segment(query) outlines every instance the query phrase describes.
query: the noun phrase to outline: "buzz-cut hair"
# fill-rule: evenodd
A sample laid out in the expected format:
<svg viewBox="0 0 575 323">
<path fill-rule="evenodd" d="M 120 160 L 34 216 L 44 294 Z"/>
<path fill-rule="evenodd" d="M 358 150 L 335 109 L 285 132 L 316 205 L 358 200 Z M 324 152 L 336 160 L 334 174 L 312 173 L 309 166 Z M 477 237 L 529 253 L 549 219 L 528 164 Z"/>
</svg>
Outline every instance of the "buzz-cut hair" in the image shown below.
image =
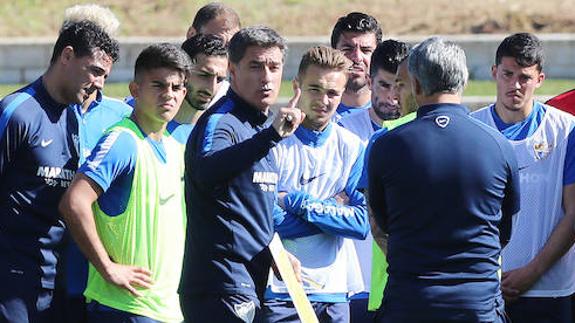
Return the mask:
<svg viewBox="0 0 575 323">
<path fill-rule="evenodd" d="M 340 51 L 326 46 L 316 46 L 307 50 L 302 57 L 298 70 L 298 78 L 302 78 L 307 70 L 312 65 L 331 70 L 339 72 L 343 72 L 347 75 L 353 63 Z"/>
<path fill-rule="evenodd" d="M 134 79 L 137 81 L 142 73 L 155 69 L 164 68 L 171 69 L 180 72 L 186 79 L 190 72 L 192 64 L 189 56 L 181 49 L 174 44 L 166 43 L 161 43 L 157 44 L 154 44 L 147 47 L 140 53 L 136 60 L 135 64 Z"/>
<path fill-rule="evenodd" d="M 359 12 L 352 12 L 345 16 L 340 17 L 333 28 L 331 36 L 331 47 L 335 48 L 341 36 L 344 32 L 363 33 L 373 33 L 377 44 L 381 42 L 383 35 L 382 30 L 376 18 L 367 14 Z"/>
<path fill-rule="evenodd" d="M 200 8 L 196 14 L 192 23 L 192 27 L 200 34 L 202 27 L 209 23 L 213 19 L 221 15 L 225 15 L 228 23 L 231 27 L 235 27 L 240 28 L 241 26 L 240 19 L 237 13 L 233 9 L 222 3 L 218 2 L 212 2 Z"/>
<path fill-rule="evenodd" d="M 108 34 L 112 36 L 116 35 L 120 25 L 119 21 L 112 11 L 108 8 L 95 4 L 78 4 L 66 9 L 64 13 L 64 21 L 61 30 L 63 30 L 68 24 L 84 20 L 88 20 L 93 22 L 101 28 Z"/>
<path fill-rule="evenodd" d="M 198 54 L 203 54 L 207 56 L 227 56 L 227 49 L 226 45 L 224 41 L 221 37 L 214 35 L 197 34 L 190 38 L 189 38 L 182 43 L 181 47 L 189 56 L 192 60 L 194 62 Z"/>
</svg>

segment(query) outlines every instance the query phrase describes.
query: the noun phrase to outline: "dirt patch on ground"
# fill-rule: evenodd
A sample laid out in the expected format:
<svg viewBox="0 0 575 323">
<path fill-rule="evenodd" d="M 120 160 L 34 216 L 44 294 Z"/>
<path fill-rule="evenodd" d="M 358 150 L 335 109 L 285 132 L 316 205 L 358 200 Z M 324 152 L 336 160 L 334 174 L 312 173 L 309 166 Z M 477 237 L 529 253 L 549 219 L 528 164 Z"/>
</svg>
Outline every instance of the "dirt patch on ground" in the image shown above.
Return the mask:
<svg viewBox="0 0 575 323">
<path fill-rule="evenodd" d="M 351 11 L 360 11 L 372 14 L 381 22 L 387 35 L 418 34 L 422 35 L 441 34 L 508 33 L 522 31 L 541 33 L 575 33 L 575 0 L 569 0 L 430 0 L 330 0 L 326 1 L 296 0 L 230 0 L 225 2 L 238 11 L 244 25 L 265 24 L 274 28 L 284 35 L 300 36 L 313 35 L 328 35 L 337 18 Z M 121 36 L 183 36 L 199 7 L 208 1 L 152 0 L 106 0 L 97 3 L 110 6 L 122 23 Z M 45 1 L 33 0 L 22 1 L 0 0 L 0 9 L 3 19 L 0 20 L 0 37 L 56 35 L 60 25 L 65 8 L 80 1 L 58 0 Z"/>
</svg>

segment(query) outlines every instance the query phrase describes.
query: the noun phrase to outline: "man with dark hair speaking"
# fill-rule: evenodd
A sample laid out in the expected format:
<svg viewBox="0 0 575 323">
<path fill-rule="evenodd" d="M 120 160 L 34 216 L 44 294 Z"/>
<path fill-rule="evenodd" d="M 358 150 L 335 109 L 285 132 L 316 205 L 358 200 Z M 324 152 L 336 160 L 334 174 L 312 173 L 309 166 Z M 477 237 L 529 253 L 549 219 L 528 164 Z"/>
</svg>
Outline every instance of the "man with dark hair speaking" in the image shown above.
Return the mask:
<svg viewBox="0 0 575 323">
<path fill-rule="evenodd" d="M 191 322 L 252 322 L 264 291 L 272 257 L 268 248 L 274 232 L 273 211 L 276 199 L 277 171 L 267 153 L 283 138 L 293 134 L 303 119 L 301 111 L 294 108 L 299 93 L 268 122 L 268 114 L 279 93 L 286 46 L 283 38 L 272 29 L 265 27 L 249 27 L 237 32 L 229 43 L 231 86 L 225 97 L 200 117 L 186 147 L 186 197 L 188 221 L 184 266 L 180 288 L 181 301 L 185 319 Z"/>
</svg>

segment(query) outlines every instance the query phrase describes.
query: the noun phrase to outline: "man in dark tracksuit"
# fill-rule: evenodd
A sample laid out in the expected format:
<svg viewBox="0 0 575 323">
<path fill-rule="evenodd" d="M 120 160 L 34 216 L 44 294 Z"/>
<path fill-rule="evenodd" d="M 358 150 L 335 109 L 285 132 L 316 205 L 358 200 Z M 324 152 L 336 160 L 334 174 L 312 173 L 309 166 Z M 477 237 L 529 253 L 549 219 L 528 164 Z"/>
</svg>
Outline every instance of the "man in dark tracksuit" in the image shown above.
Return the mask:
<svg viewBox="0 0 575 323">
<path fill-rule="evenodd" d="M 199 120 L 188 142 L 185 155 L 186 165 L 185 185 L 188 221 L 184 264 L 180 289 L 182 309 L 187 322 L 252 322 L 266 283 L 271 261 L 270 253 L 267 247 L 273 236 L 274 226 L 272 215 L 276 197 L 276 185 L 278 176 L 268 156 L 268 152 L 277 142 L 293 133 L 303 118 L 300 110 L 294 108 L 298 94 L 287 107 L 279 109 L 272 122 L 268 122 L 269 108 L 275 101 L 279 92 L 285 52 L 285 41 L 274 31 L 265 26 L 241 29 L 230 41 L 229 48 L 231 87 L 226 96 L 204 114 Z"/>
<path fill-rule="evenodd" d="M 517 162 L 511 146 L 502 135 L 472 118 L 466 108 L 459 103 L 468 74 L 463 50 L 456 45 L 435 37 L 421 43 L 410 52 L 408 60 L 409 75 L 416 100 L 419 106 L 416 119 L 380 136 L 373 142 L 368 159 L 369 203 L 378 226 L 387 236 L 388 279 L 376 319 L 378 323 L 414 322 L 505 322 L 498 272 L 501 247 L 510 239 L 512 218 L 519 210 L 519 176 Z"/>
<path fill-rule="evenodd" d="M 0 284 L 0 322 L 53 322 L 53 295 L 58 255 L 65 229 L 57 208 L 61 196 L 72 180 L 78 164 L 78 123 L 69 104 L 81 104 L 95 91 L 101 90 L 114 62 L 118 59 L 118 43 L 93 22 L 83 21 L 65 25 L 56 42 L 49 68 L 40 78 L 23 88 L 5 97 L 0 103 Z"/>
</svg>

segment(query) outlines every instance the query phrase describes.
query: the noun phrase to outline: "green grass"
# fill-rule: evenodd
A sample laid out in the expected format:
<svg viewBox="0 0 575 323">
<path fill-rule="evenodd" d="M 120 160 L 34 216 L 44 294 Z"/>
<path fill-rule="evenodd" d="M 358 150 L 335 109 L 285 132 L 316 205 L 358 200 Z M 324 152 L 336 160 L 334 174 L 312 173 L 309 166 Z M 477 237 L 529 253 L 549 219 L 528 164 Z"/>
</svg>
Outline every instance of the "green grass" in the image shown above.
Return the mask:
<svg viewBox="0 0 575 323">
<path fill-rule="evenodd" d="M 552 96 L 574 88 L 575 88 L 575 80 L 559 79 L 550 79 L 544 81 L 543 86 L 535 92 L 538 95 Z M 491 81 L 470 81 L 464 93 L 465 96 L 495 96 L 496 92 L 495 83 Z M 122 98 L 129 94 L 127 83 L 108 83 L 105 87 L 105 92 L 107 96 Z M 20 84 L 0 84 L 0 98 L 23 86 Z M 283 81 L 280 91 L 280 97 L 289 97 L 293 95 L 291 81 Z"/>
</svg>

